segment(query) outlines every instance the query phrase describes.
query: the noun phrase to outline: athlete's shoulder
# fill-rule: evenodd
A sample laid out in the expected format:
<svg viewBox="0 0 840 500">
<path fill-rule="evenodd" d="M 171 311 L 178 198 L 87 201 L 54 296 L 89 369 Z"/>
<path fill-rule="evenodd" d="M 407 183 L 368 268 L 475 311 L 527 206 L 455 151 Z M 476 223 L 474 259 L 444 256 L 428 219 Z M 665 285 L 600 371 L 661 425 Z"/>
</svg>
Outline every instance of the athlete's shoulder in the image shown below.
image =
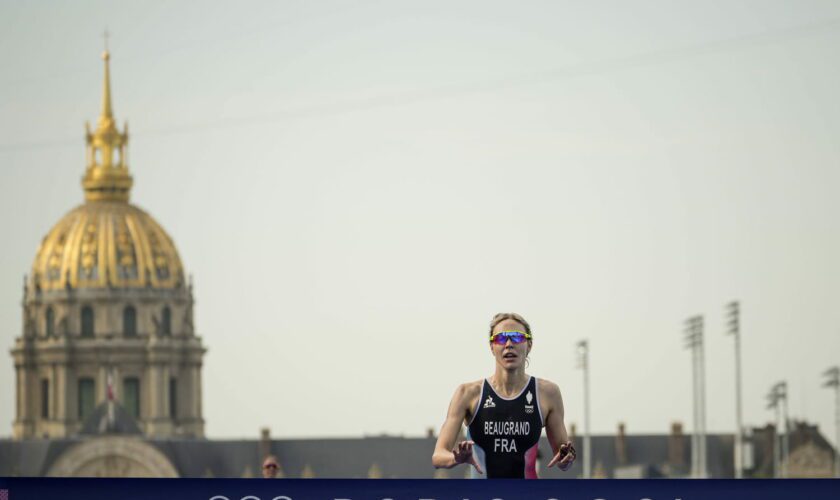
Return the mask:
<svg viewBox="0 0 840 500">
<path fill-rule="evenodd" d="M 469 398 L 473 398 L 479 396 L 481 392 L 484 380 L 482 379 L 479 380 L 467 382 L 460 384 L 456 390 L 456 396 L 459 396 Z"/>
<path fill-rule="evenodd" d="M 554 382 L 544 379 L 538 379 L 538 393 L 540 400 L 540 406 L 546 422 L 553 416 L 558 415 L 562 420 L 564 413 L 564 404 L 559 386 Z"/>
<path fill-rule="evenodd" d="M 468 414 L 481 394 L 483 380 L 461 383 L 456 389 L 453 397 L 451 409 L 459 413 L 463 412 Z"/>
<path fill-rule="evenodd" d="M 537 378 L 537 387 L 539 392 L 543 395 L 550 398 L 560 397 L 560 390 L 559 386 L 555 383 L 549 380 L 541 378 Z"/>
</svg>

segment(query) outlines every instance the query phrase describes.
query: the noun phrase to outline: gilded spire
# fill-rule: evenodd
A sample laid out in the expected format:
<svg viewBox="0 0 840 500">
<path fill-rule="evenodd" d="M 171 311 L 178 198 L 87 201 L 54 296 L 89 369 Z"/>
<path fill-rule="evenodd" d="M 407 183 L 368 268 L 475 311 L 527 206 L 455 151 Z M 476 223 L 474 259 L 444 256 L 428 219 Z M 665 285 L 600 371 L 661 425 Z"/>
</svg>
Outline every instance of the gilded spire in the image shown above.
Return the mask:
<svg viewBox="0 0 840 500">
<path fill-rule="evenodd" d="M 109 33 L 106 28 L 103 34 L 104 44 L 104 50 L 102 56 L 104 63 L 104 77 L 102 103 L 100 122 L 104 119 L 113 119 L 113 115 L 111 103 L 110 80 L 110 72 L 109 65 L 110 55 L 108 47 L 108 43 Z"/>
<path fill-rule="evenodd" d="M 113 119 L 113 116 L 111 104 L 110 81 L 109 63 L 110 57 L 109 51 L 106 49 L 103 53 L 102 57 L 105 63 L 104 79 L 102 103 L 102 108 L 100 120 L 104 118 L 109 118 Z"/>
<path fill-rule="evenodd" d="M 116 127 L 111 103 L 110 70 L 109 66 L 110 54 L 107 48 L 107 31 L 105 32 L 106 48 L 102 56 L 104 63 L 104 77 L 101 114 L 98 119 L 96 130 L 91 133 L 89 125 L 86 125 L 87 159 L 87 169 L 82 181 L 87 201 L 118 201 L 127 202 L 133 181 L 128 171 L 126 160 L 126 148 L 128 140 L 127 123 L 122 134 Z"/>
</svg>

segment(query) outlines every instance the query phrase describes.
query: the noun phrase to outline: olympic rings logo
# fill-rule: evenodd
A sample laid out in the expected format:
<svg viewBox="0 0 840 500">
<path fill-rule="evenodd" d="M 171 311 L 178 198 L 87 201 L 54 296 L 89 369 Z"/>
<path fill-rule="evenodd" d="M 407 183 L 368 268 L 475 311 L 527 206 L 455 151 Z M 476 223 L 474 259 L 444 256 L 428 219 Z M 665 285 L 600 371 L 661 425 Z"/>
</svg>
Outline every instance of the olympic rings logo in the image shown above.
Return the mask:
<svg viewBox="0 0 840 500">
<path fill-rule="evenodd" d="M 238 499 L 241 500 L 263 500 L 259 497 L 254 495 L 246 495 Z M 215 495 L 207 500 L 232 500 L 228 497 L 223 495 Z M 270 500 L 294 500 L 289 497 L 284 495 L 280 495 L 273 498 Z M 351 500 L 344 498 L 336 498 L 333 500 Z M 384 498 L 381 500 L 394 500 L 391 498 Z M 421 499 L 419 500 L 435 500 L 433 499 Z M 492 499 L 495 500 L 503 500 L 501 499 Z"/>
<path fill-rule="evenodd" d="M 254 495 L 247 495 L 240 498 L 239 500 L 263 500 L 259 497 Z M 215 495 L 207 500 L 232 500 L 228 497 L 223 495 Z M 280 495 L 273 498 L 270 500 L 294 500 L 289 497 L 284 495 Z M 349 500 L 351 499 L 340 498 L 336 498 L 333 500 Z M 385 498 L 381 500 L 394 500 L 391 498 Z M 435 500 L 433 499 L 419 499 L 422 500 Z M 500 499 L 492 499 L 495 500 L 502 500 Z"/>
<path fill-rule="evenodd" d="M 247 495 L 240 498 L 239 500 L 261 500 L 261 498 L 254 495 Z M 208 499 L 210 500 L 232 500 L 226 496 L 222 495 L 216 495 Z M 293 499 L 287 496 L 281 495 L 273 498 L 270 500 L 291 500 Z"/>
</svg>

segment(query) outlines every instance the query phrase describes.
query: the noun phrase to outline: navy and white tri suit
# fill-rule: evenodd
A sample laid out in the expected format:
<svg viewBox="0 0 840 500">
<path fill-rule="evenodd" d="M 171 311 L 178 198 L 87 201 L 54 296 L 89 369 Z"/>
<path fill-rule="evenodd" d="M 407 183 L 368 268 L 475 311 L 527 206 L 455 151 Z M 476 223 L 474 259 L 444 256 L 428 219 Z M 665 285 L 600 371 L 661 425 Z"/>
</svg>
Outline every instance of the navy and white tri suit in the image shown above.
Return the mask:
<svg viewBox="0 0 840 500">
<path fill-rule="evenodd" d="M 471 421 L 468 426 L 467 439 L 475 442 L 473 453 L 485 474 L 478 474 L 475 468 L 471 468 L 472 478 L 518 478 L 537 479 L 536 462 L 539 441 L 544 423 L 539 403 L 536 378 L 531 376 L 527 384 L 517 396 L 507 399 L 497 394 L 485 378 L 482 390 Z"/>
</svg>

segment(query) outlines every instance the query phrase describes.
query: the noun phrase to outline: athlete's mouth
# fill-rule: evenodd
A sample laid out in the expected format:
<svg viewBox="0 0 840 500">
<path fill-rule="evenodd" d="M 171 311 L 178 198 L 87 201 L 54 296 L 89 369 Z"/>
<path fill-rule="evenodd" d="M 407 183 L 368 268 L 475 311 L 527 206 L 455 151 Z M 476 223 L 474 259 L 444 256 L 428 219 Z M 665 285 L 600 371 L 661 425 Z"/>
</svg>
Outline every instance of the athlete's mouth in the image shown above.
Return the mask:
<svg viewBox="0 0 840 500">
<path fill-rule="evenodd" d="M 519 357 L 514 353 L 510 352 L 503 354 L 503 358 L 508 359 L 514 359 L 517 357 Z"/>
</svg>

